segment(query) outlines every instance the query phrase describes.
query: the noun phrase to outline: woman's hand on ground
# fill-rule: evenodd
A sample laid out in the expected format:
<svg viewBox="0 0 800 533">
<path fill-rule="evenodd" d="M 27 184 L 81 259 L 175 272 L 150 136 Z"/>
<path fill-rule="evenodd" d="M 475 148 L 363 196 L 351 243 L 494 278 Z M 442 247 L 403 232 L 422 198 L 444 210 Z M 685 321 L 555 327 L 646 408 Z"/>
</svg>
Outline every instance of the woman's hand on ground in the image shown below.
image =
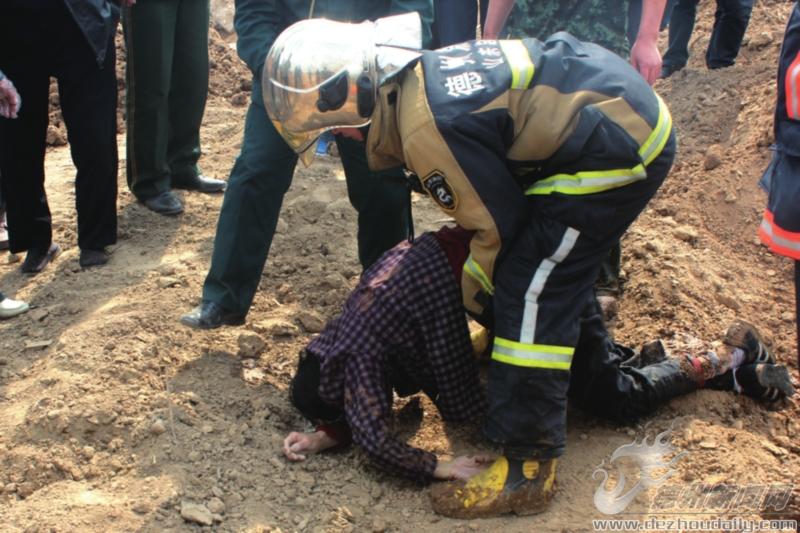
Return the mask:
<svg viewBox="0 0 800 533">
<path fill-rule="evenodd" d="M 476 455 L 474 456 L 460 456 L 448 461 L 446 460 L 438 460 L 434 474 L 434 478 L 442 480 L 466 480 L 481 472 L 493 462 L 493 458 L 486 455 Z"/>
<path fill-rule="evenodd" d="M 306 457 L 337 445 L 336 441 L 330 437 L 323 431 L 316 431 L 312 433 L 291 432 L 283 441 L 283 452 L 287 459 L 291 461 L 304 461 Z"/>
</svg>

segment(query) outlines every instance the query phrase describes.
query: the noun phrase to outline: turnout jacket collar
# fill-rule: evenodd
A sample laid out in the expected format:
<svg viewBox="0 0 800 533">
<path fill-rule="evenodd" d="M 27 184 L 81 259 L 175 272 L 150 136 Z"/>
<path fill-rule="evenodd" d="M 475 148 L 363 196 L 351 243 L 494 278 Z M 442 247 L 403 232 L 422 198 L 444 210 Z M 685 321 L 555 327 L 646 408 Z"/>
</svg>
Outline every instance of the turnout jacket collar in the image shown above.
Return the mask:
<svg viewBox="0 0 800 533">
<path fill-rule="evenodd" d="M 366 143 L 368 164 L 371 169 L 377 171 L 404 165 L 405 161 L 398 123 L 398 105 L 400 98 L 400 84 L 396 81 L 392 81 L 379 88 L 378 97 L 375 109 L 371 118 L 371 123 Z"/>
</svg>

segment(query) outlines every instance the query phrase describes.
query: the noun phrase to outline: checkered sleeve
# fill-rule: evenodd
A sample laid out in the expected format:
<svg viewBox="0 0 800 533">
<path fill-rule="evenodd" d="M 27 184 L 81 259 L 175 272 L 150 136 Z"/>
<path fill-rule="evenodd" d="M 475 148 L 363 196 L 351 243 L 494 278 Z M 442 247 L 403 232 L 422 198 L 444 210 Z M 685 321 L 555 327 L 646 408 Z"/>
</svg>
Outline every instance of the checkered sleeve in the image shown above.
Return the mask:
<svg viewBox="0 0 800 533">
<path fill-rule="evenodd" d="M 414 263 L 416 269 L 415 276 L 426 281 L 413 287 L 417 289 L 411 298 L 415 304 L 408 306 L 424 341 L 426 355 L 435 380 L 438 394 L 434 401 L 445 421 L 460 422 L 477 419 L 485 413 L 485 398 L 479 382 L 477 366 L 473 355 L 466 318 L 461 303 L 461 294 L 449 271 L 446 254 L 434 239 L 430 238 L 417 244 L 419 260 Z"/>
<path fill-rule="evenodd" d="M 402 475 L 419 482 L 430 482 L 438 460 L 434 454 L 408 445 L 396 439 L 392 433 L 391 423 L 392 417 L 392 406 L 391 387 L 386 386 L 387 380 L 384 370 L 386 366 L 383 356 L 378 357 L 372 356 L 350 356 L 345 371 L 345 416 L 352 432 L 353 441 L 361 447 L 379 467 L 396 474 Z"/>
</svg>

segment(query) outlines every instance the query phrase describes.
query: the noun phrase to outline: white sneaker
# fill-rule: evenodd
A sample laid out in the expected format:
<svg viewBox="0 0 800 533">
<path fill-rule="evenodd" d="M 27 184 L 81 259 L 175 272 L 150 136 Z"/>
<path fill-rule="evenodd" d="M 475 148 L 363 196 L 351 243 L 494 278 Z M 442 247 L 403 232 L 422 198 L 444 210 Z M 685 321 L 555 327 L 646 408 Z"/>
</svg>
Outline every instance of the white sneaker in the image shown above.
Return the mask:
<svg viewBox="0 0 800 533">
<path fill-rule="evenodd" d="M 15 300 L 8 298 L 0 300 L 0 318 L 4 319 L 13 317 L 26 312 L 29 310 L 29 304 L 25 302 Z"/>
</svg>

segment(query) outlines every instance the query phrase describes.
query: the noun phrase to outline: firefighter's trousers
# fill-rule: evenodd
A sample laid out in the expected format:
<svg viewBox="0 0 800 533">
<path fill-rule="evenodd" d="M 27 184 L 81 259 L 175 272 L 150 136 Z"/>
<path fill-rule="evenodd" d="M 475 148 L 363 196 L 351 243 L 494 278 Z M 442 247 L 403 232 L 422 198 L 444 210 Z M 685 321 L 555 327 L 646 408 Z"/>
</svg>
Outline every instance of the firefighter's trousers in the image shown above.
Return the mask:
<svg viewBox="0 0 800 533">
<path fill-rule="evenodd" d="M 584 320 L 586 332 L 581 331 L 582 318 L 588 317 L 594 304 L 593 287 L 601 263 L 611 247 L 624 233 L 653 197 L 671 168 L 675 152 L 675 134 L 671 134 L 662 151 L 646 168 L 646 178 L 620 187 L 588 194 L 570 194 L 558 193 L 529 196 L 531 218 L 496 269 L 494 303 L 495 337 L 489 374 L 489 408 L 485 431 L 488 438 L 503 445 L 507 456 L 523 459 L 536 457 L 543 459 L 560 456 L 565 446 L 566 407 L 571 369 L 596 372 L 595 364 L 578 364 L 578 358 L 607 359 L 613 364 L 618 359 L 607 355 L 612 346 L 601 322 Z M 637 376 L 618 380 L 623 396 L 649 384 Z M 590 160 L 584 168 L 592 168 Z"/>
</svg>

